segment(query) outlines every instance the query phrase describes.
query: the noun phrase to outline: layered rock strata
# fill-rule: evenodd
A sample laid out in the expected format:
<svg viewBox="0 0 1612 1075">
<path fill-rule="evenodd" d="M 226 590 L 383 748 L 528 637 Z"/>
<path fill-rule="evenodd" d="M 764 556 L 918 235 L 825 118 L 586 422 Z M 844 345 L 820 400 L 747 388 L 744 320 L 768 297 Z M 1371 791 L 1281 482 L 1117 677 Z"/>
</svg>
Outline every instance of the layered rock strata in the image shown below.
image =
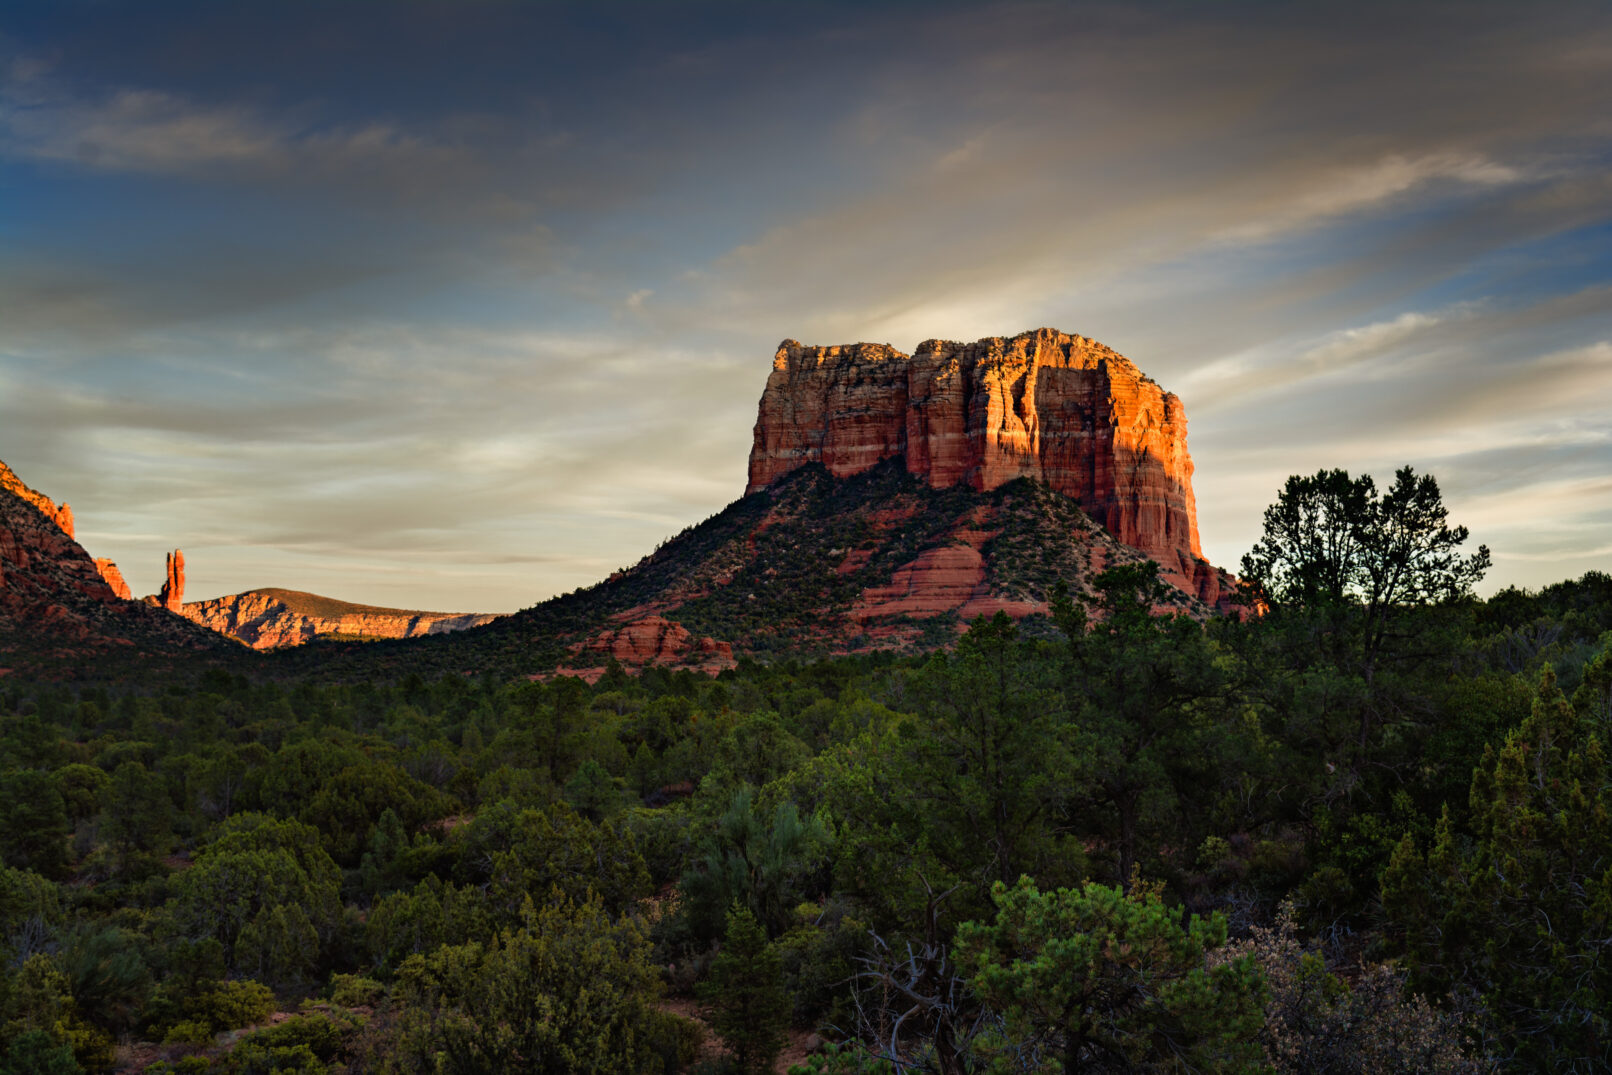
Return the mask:
<svg viewBox="0 0 1612 1075">
<path fill-rule="evenodd" d="M 355 604 L 303 592 L 265 588 L 209 600 L 182 604 L 176 611 L 194 622 L 261 651 L 299 645 L 316 637 L 332 635 L 369 640 L 409 638 L 461 630 L 483 625 L 500 617 L 493 614 L 433 612 L 391 609 Z"/>
<path fill-rule="evenodd" d="M 573 646 L 571 652 L 614 659 L 630 667 L 641 667 L 647 664 L 694 664 L 698 666 L 712 666 L 717 670 L 733 666 L 733 646 L 715 638 L 697 638 L 686 627 L 659 616 L 646 616 L 599 633 L 585 643 Z"/>
<path fill-rule="evenodd" d="M 838 478 L 860 473 L 887 458 L 904 457 L 907 470 L 937 489 L 961 483 L 986 492 L 1018 477 L 1035 478 L 1071 498 L 1118 540 L 1159 561 L 1167 577 L 1211 606 L 1224 603 L 1226 577 L 1202 559 L 1191 480 L 1194 468 L 1186 446 L 1186 416 L 1180 400 L 1140 372 L 1128 359 L 1093 339 L 1045 328 L 1008 338 L 996 337 L 965 343 L 929 339 L 910 356 L 881 343 L 809 347 L 789 339 L 780 345 L 758 409 L 746 493 L 756 492 L 804 464 L 819 462 Z"/>
</svg>

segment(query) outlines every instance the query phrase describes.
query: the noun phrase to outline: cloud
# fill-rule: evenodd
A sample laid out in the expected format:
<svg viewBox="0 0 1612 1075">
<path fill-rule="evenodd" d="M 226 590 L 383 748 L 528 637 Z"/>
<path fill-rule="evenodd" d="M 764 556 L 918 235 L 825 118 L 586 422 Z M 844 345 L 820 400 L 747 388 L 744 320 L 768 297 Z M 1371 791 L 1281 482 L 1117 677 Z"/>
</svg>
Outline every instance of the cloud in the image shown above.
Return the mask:
<svg viewBox="0 0 1612 1075">
<path fill-rule="evenodd" d="M 395 174 L 438 175 L 453 172 L 465 164 L 461 150 L 380 121 L 345 127 L 311 125 L 242 105 L 205 103 L 169 91 L 124 86 L 92 98 L 59 88 L 36 68 L 0 85 L 0 153 L 16 158 L 68 163 L 88 169 L 167 175 L 226 175 L 284 182 L 309 172 L 329 176 L 351 171 L 370 172 L 380 167 Z"/>
<path fill-rule="evenodd" d="M 156 580 L 163 544 L 187 544 L 200 592 L 275 583 L 401 606 L 509 608 L 594 579 L 737 495 L 757 397 L 776 341 L 971 339 L 1049 324 L 1102 338 L 1186 400 L 1205 537 L 1221 562 L 1235 563 L 1282 476 L 1324 465 L 1382 472 L 1408 460 L 1440 472 L 1452 500 L 1473 504 L 1521 474 L 1575 489 L 1528 502 L 1543 527 L 1581 528 L 1609 506 L 1586 472 L 1612 468 L 1607 440 L 1612 130 L 1612 22 L 1581 10 L 1448 12 L 1384 7 L 1198 9 L 997 4 L 993 6 L 750 8 L 741 16 L 638 11 L 621 32 L 576 27 L 564 10 L 520 5 L 284 19 L 273 8 L 220 8 L 176 37 L 171 13 L 125 17 L 126 44 L 101 21 L 13 61 L 0 90 L 0 162 L 12 192 L 0 287 L 0 459 L 34 468 L 136 580 Z M 1539 556 L 1544 536 L 1517 531 L 1495 546 Z"/>
<path fill-rule="evenodd" d="M 1235 225 L 1218 237 L 1228 242 L 1252 242 L 1265 240 L 1345 215 L 1372 208 L 1440 181 L 1479 187 L 1509 186 L 1528 178 L 1524 170 L 1476 156 L 1447 153 L 1411 158 L 1395 153 L 1368 165 L 1343 167 L 1334 174 L 1315 177 L 1308 189 L 1299 190 L 1286 205 L 1276 206 L 1266 217 Z"/>
</svg>

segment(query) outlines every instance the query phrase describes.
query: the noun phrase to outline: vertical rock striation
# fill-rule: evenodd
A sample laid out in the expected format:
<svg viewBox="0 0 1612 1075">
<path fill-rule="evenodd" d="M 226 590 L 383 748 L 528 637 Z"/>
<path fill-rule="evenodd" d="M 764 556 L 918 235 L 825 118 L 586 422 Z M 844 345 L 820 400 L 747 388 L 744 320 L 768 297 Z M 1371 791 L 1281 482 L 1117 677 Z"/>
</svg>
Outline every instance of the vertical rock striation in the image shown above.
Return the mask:
<svg viewBox="0 0 1612 1075">
<path fill-rule="evenodd" d="M 115 595 L 124 600 L 132 600 L 132 591 L 113 560 L 106 558 L 95 558 L 93 562 L 97 570 L 103 579 L 113 591 Z"/>
<path fill-rule="evenodd" d="M 928 340 L 911 356 L 879 343 L 808 348 L 790 339 L 780 345 L 759 407 L 746 492 L 755 492 L 800 466 L 816 461 L 840 478 L 862 472 L 884 459 L 903 455 L 908 470 L 937 488 L 963 483 L 985 492 L 1021 476 L 1037 479 L 1074 500 L 1117 539 L 1157 560 L 1176 584 L 1212 605 L 1223 603 L 1227 579 L 1201 557 L 1191 480 L 1194 468 L 1186 446 L 1186 415 L 1179 399 L 1142 374 L 1128 359 L 1093 339 L 1044 328 L 1009 338 L 993 337 L 970 343 Z"/>
<path fill-rule="evenodd" d="M 185 563 L 182 551 L 177 549 L 166 556 L 166 574 L 165 581 L 157 597 L 158 604 L 170 611 L 182 614 L 183 596 L 185 581 Z"/>
</svg>

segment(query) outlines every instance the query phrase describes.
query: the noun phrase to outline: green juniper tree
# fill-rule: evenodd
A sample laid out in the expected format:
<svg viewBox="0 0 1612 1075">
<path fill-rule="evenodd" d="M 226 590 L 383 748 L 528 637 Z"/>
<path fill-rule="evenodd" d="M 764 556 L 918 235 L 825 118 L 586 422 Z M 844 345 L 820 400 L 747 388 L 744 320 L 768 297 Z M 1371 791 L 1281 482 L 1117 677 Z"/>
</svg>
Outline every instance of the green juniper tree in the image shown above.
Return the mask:
<svg viewBox="0 0 1612 1075">
<path fill-rule="evenodd" d="M 777 949 L 768 943 L 765 932 L 749 909 L 735 905 L 728 915 L 723 947 L 712 963 L 709 977 L 701 986 L 700 995 L 707 1004 L 710 1024 L 730 1049 L 735 1069 L 741 1075 L 763 1075 L 772 1071 L 775 1060 L 783 1045 L 792 1003 L 784 988 L 782 961 Z"/>
<path fill-rule="evenodd" d="M 1183 928 L 1180 913 L 1164 905 L 1156 893 L 1139 888 L 1130 894 L 1099 884 L 1042 892 L 1026 877 L 1010 888 L 999 883 L 992 892 L 998 909 L 993 923 L 967 922 L 958 931 L 954 953 L 978 998 L 1003 1016 L 1006 1040 L 997 1049 L 999 1056 L 1052 1052 L 1064 1073 L 1115 1071 L 1240 1072 L 1258 1069 L 1262 1056 L 1255 1037 L 1263 1021 L 1264 983 L 1251 954 L 1210 966 L 1205 956 L 1226 942 L 1226 922 L 1218 913 L 1206 920 L 1194 915 Z"/>
</svg>

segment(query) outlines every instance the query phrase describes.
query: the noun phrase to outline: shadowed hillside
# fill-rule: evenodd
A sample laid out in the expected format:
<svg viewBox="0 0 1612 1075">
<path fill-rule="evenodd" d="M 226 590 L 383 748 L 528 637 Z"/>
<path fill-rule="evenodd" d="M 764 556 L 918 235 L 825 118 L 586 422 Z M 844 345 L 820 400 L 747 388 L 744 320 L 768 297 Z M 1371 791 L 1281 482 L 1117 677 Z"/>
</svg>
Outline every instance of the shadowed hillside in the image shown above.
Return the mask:
<svg viewBox="0 0 1612 1075">
<path fill-rule="evenodd" d="M 969 619 L 1003 610 L 1036 623 L 1060 578 L 1074 588 L 1105 566 L 1144 558 L 1099 527 L 1069 498 L 1025 478 L 982 493 L 961 485 L 937 490 L 907 473 L 898 458 L 850 478 L 834 479 L 819 465 L 803 467 L 668 540 L 638 564 L 588 588 L 569 593 L 474 630 L 438 638 L 346 648 L 325 640 L 275 658 L 289 671 L 388 675 L 410 670 L 495 675 L 543 675 L 557 670 L 594 677 L 613 660 L 630 667 L 651 663 L 716 671 L 745 656 L 814 655 L 882 650 L 919 651 L 951 644 Z M 1174 591 L 1175 608 L 1204 618 L 1211 609 L 1185 592 Z"/>
</svg>

